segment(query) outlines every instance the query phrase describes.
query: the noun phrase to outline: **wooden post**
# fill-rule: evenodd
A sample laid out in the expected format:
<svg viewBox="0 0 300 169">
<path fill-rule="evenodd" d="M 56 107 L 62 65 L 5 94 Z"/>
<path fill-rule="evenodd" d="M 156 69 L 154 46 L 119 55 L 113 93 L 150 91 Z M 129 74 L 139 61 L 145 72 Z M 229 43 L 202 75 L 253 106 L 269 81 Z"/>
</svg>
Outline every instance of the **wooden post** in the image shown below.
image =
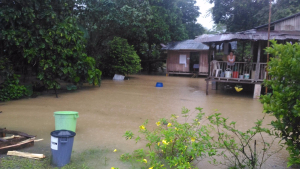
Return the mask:
<svg viewBox="0 0 300 169">
<path fill-rule="evenodd" d="M 208 58 L 208 79 L 210 77 L 211 69 L 211 64 L 210 66 L 211 58 L 211 43 L 209 43 L 209 47 Z"/>
<path fill-rule="evenodd" d="M 257 61 L 255 73 L 255 77 L 254 81 L 257 81 L 259 77 L 260 71 L 260 61 L 261 47 L 262 44 L 261 41 L 260 42 L 259 40 L 258 47 Z"/>
<path fill-rule="evenodd" d="M 206 79 L 206 95 L 208 95 L 208 83 L 209 83 L 208 79 Z"/>
<path fill-rule="evenodd" d="M 271 13 L 272 3 L 271 2 L 273 1 L 270 0 L 269 3 L 269 15 L 268 30 L 268 38 L 267 47 L 271 46 L 270 45 L 270 40 L 269 42 L 270 38 L 270 29 L 271 17 Z M 267 53 L 267 64 L 268 66 L 269 58 L 269 53 Z M 268 70 L 266 70 L 266 78 L 268 81 Z M 267 94 L 268 90 L 268 89 L 267 85 L 265 89 L 265 94 Z"/>
<path fill-rule="evenodd" d="M 211 43 L 209 43 L 209 47 L 208 58 L 208 75 L 206 81 L 206 95 L 208 95 L 208 86 L 211 70 L 211 66 L 210 65 L 211 59 L 211 55 L 210 57 L 211 53 Z"/>
<path fill-rule="evenodd" d="M 166 76 L 169 76 L 168 68 L 168 64 L 169 52 L 167 53 L 166 66 Z"/>
</svg>

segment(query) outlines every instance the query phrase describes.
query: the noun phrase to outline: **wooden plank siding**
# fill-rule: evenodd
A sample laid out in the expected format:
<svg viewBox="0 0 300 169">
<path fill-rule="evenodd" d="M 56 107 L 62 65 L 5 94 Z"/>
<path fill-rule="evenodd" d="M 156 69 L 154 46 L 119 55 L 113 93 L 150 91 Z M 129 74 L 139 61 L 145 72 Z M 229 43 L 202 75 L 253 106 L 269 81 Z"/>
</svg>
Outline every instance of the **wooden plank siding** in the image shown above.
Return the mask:
<svg viewBox="0 0 300 169">
<path fill-rule="evenodd" d="M 208 73 L 209 66 L 208 65 L 208 55 L 209 51 L 202 51 L 200 52 L 199 65 L 199 72 L 202 73 Z"/>
<path fill-rule="evenodd" d="M 296 16 L 298 17 L 291 18 L 275 24 L 274 30 L 279 31 L 300 31 L 300 16 Z"/>
<path fill-rule="evenodd" d="M 189 66 L 190 62 L 190 52 L 170 51 L 168 51 L 167 62 L 167 72 L 173 71 L 180 72 L 189 72 L 190 70 Z M 186 55 L 186 65 L 184 64 L 179 64 L 179 56 L 181 55 Z"/>
</svg>

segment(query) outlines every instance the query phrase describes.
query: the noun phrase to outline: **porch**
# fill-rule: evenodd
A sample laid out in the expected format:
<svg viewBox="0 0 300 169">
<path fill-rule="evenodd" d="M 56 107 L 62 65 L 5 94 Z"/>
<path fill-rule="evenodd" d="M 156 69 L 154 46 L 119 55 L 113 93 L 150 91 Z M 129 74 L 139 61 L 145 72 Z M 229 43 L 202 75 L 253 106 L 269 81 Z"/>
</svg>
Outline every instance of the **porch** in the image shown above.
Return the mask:
<svg viewBox="0 0 300 169">
<path fill-rule="evenodd" d="M 257 63 L 239 62 L 235 62 L 235 66 L 228 66 L 226 61 L 218 61 L 215 60 L 211 61 L 210 66 L 211 70 L 209 72 L 209 77 L 205 80 L 212 80 L 217 82 L 236 83 L 257 84 L 261 84 L 266 78 L 266 71 L 267 63 Z"/>
</svg>

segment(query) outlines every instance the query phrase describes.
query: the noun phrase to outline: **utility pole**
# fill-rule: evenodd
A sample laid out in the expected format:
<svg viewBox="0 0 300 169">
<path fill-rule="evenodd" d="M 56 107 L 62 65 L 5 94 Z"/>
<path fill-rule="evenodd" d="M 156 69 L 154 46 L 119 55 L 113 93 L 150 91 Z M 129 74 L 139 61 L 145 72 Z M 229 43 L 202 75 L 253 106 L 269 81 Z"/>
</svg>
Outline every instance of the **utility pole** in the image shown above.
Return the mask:
<svg viewBox="0 0 300 169">
<path fill-rule="evenodd" d="M 272 1 L 273 0 L 269 0 L 269 14 L 268 29 L 268 36 L 267 47 L 271 46 L 270 45 L 270 41 L 269 43 L 270 37 L 270 30 L 271 16 Z M 269 57 L 269 53 L 267 53 L 267 66 L 266 68 L 268 67 Z M 268 70 L 266 69 L 266 80 L 268 80 Z M 266 87 L 265 89 L 265 93 L 266 95 L 268 91 L 268 87 Z"/>
</svg>

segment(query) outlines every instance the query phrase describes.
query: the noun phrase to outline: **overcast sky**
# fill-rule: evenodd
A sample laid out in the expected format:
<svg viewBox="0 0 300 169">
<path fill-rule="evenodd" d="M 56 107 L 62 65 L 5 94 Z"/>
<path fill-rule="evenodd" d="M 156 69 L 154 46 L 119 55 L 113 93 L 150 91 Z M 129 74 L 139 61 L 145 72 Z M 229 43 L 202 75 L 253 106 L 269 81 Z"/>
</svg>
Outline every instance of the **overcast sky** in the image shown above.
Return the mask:
<svg viewBox="0 0 300 169">
<path fill-rule="evenodd" d="M 197 1 L 196 6 L 199 6 L 200 8 L 201 15 L 200 16 L 197 21 L 198 21 L 198 23 L 203 24 L 201 25 L 208 29 L 211 29 L 214 23 L 213 22 L 211 16 L 206 17 L 207 11 L 212 7 L 214 6 L 206 1 L 208 0 L 195 0 Z"/>
</svg>

